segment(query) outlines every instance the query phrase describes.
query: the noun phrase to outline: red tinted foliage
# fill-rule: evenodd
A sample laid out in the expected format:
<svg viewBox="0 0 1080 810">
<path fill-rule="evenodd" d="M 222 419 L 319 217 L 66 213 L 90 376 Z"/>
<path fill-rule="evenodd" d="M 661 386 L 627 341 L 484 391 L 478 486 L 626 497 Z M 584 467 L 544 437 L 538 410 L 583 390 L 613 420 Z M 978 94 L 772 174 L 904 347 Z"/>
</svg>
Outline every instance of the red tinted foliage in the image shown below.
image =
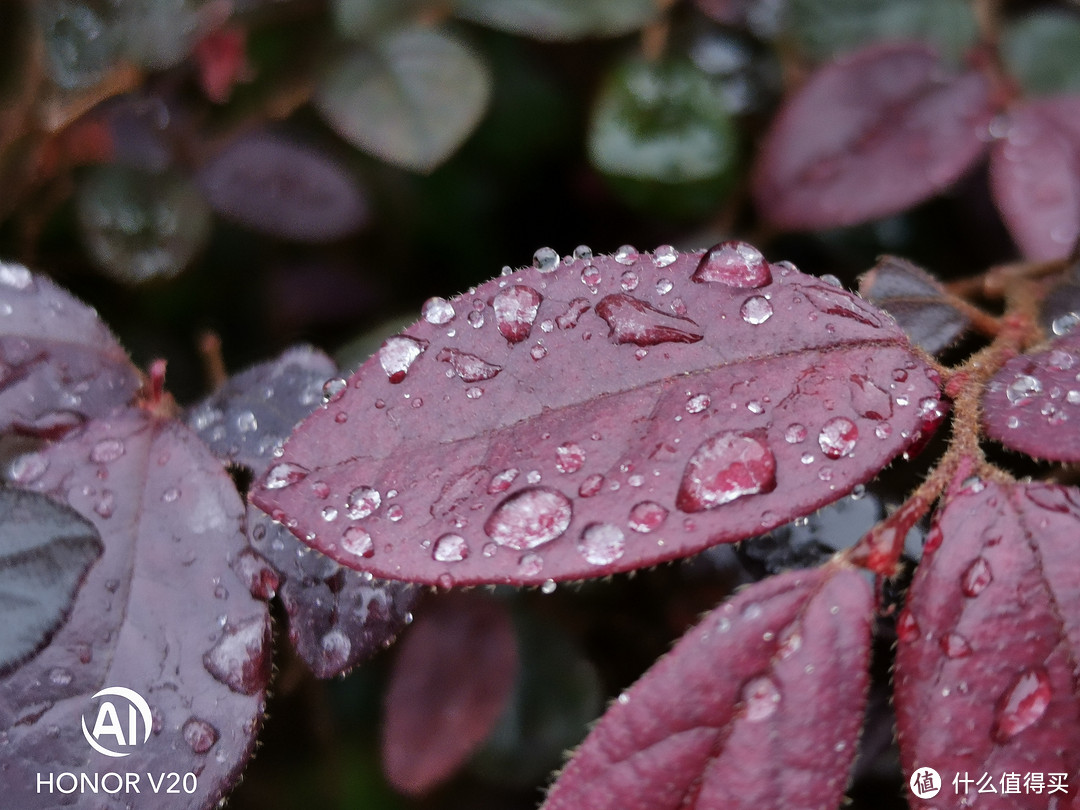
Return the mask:
<svg viewBox="0 0 1080 810">
<path fill-rule="evenodd" d="M 192 54 L 198 68 L 199 83 L 208 99 L 219 104 L 227 103 L 235 84 L 245 79 L 251 71 L 247 61 L 246 46 L 246 30 L 234 27 L 228 27 L 209 34 L 197 43 Z"/>
<path fill-rule="evenodd" d="M 988 80 L 975 71 L 952 76 L 933 49 L 921 43 L 889 44 L 877 43 L 820 68 L 782 107 L 765 139 L 753 173 L 753 192 L 760 214 L 780 228 L 807 229 L 848 225 L 897 213 L 942 191 L 960 177 L 983 153 L 986 130 L 993 114 Z"/>
<path fill-rule="evenodd" d="M 991 180 L 993 197 L 1013 238 L 1026 257 L 1037 260 L 1061 258 L 1069 252 L 1080 231 L 1080 96 L 1075 95 L 1026 101 L 1016 105 L 1008 112 L 1008 126 L 1004 136 L 995 143 L 991 152 Z"/>
<path fill-rule="evenodd" d="M 836 807 L 840 801 L 854 760 L 868 682 L 872 596 L 866 581 L 854 570 L 830 565 L 818 569 L 782 574 L 751 586 L 708 615 L 611 707 L 563 772 L 544 805 L 544 810 L 669 810 L 697 808 Z"/>
<path fill-rule="evenodd" d="M 489 734 L 509 700 L 517 674 L 518 655 L 511 617 L 502 603 L 474 594 L 454 594 L 431 603 L 401 642 L 385 697 L 385 714 L 382 732 L 382 751 L 385 774 L 392 785 L 404 793 L 423 794 L 452 774 Z"/>
<path fill-rule="evenodd" d="M 386 342 L 325 408 L 306 419 L 251 499 L 311 545 L 347 565 L 387 577 L 448 585 L 482 582 L 529 584 L 623 572 L 759 533 L 840 497 L 920 437 L 929 414 L 939 418 L 936 377 L 914 354 L 898 326 L 857 297 L 786 265 L 770 265 L 749 245 L 738 244 L 708 254 L 605 256 L 519 270 L 451 301 L 428 302 L 423 320 Z"/>
<path fill-rule="evenodd" d="M 899 620 L 895 696 L 903 766 L 907 773 L 928 764 L 937 770 L 947 786 L 956 774 L 994 774 L 1039 772 L 1066 774 L 1071 783 L 1080 769 L 1080 702 L 1074 673 L 1080 650 L 1080 568 L 1075 545 L 1080 532 L 1080 490 L 1043 483 L 1005 484 L 958 478 L 938 514 Z M 946 789 L 934 800 L 935 807 L 969 807 L 972 796 Z M 1031 795 L 1032 804 L 986 796 L 990 807 L 1053 807 L 1053 800 Z"/>
<path fill-rule="evenodd" d="M 1001 368 L 987 387 L 983 400 L 983 420 L 986 433 L 1009 447 L 1039 458 L 1061 461 L 1080 461 L 1080 431 L 1076 426 L 1080 419 L 1080 381 L 1076 378 L 1080 370 L 1080 330 L 1076 330 L 1051 343 L 1049 348 L 1033 354 L 1014 357 Z"/>
<path fill-rule="evenodd" d="M 138 375 L 126 355 L 94 311 L 42 276 L 34 276 L 24 266 L 0 262 L 0 431 L 14 430 L 48 436 L 61 435 L 89 418 L 104 416 L 130 401 L 139 386 Z"/>
<path fill-rule="evenodd" d="M 58 762 L 73 771 L 104 771 L 106 758 L 90 749 L 80 730 L 80 716 L 91 709 L 91 697 L 101 688 L 124 684 L 147 699 L 156 732 L 123 761 L 128 771 L 198 772 L 198 793 L 186 798 L 186 808 L 212 808 L 234 782 L 252 750 L 262 716 L 271 658 L 271 625 L 266 604 L 253 599 L 229 567 L 228 559 L 244 550 L 243 505 L 222 468 L 195 436 L 180 424 L 129 409 L 111 419 L 91 421 L 76 437 L 46 447 L 21 483 L 65 501 L 97 527 L 105 553 L 90 570 L 74 601 L 70 619 L 37 656 L 0 681 L 0 726 L 4 741 L 5 804 L 12 807 L 41 807 L 41 796 L 35 795 L 35 773 L 53 771 Z M 124 796 L 132 808 L 161 808 L 162 798 L 148 790 Z M 98 807 L 100 797 L 85 792 L 75 807 Z"/>
</svg>

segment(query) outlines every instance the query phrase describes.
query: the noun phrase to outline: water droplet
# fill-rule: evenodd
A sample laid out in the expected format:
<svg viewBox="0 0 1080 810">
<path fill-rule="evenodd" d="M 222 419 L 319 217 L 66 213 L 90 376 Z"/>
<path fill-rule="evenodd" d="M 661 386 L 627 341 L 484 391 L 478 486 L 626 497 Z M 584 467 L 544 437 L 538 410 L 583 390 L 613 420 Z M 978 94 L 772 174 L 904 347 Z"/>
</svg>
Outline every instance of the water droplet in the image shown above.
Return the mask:
<svg viewBox="0 0 1080 810">
<path fill-rule="evenodd" d="M 879 421 L 891 418 L 893 411 L 892 400 L 889 394 L 863 375 L 853 374 L 849 380 L 849 389 L 852 405 L 858 415 L 863 417 Z"/>
<path fill-rule="evenodd" d="M 751 680 L 744 685 L 741 696 L 744 707 L 744 717 L 751 722 L 759 722 L 774 714 L 780 701 L 780 694 L 776 684 L 772 679 L 766 676 L 762 676 Z"/>
<path fill-rule="evenodd" d="M 197 754 L 204 754 L 212 748 L 219 738 L 219 734 L 215 727 L 206 721 L 191 716 L 184 724 L 182 728 L 182 735 L 193 752 Z"/>
<path fill-rule="evenodd" d="M 588 245 L 578 245 L 574 250 L 572 255 L 574 259 L 586 261 L 593 259 L 593 251 Z"/>
<path fill-rule="evenodd" d="M 1076 325 L 1080 322 L 1080 313 L 1074 312 L 1068 312 L 1054 319 L 1051 325 L 1053 333 L 1058 336 L 1062 336 L 1071 332 Z"/>
<path fill-rule="evenodd" d="M 857 427 L 851 420 L 844 417 L 835 417 L 825 423 L 818 437 L 818 443 L 821 449 L 827 457 L 834 459 L 852 456 L 859 436 Z"/>
<path fill-rule="evenodd" d="M 593 523 L 585 527 L 578 545 L 578 550 L 587 561 L 594 565 L 608 565 L 618 560 L 623 554 L 625 550 L 625 538 L 622 530 L 612 524 L 600 523 Z"/>
<path fill-rule="evenodd" d="M 735 241 L 726 241 L 718 244 L 705 253 L 692 276 L 692 280 L 699 283 L 714 282 L 737 288 L 758 288 L 771 284 L 772 278 L 768 265 L 760 251 L 745 242 Z"/>
<path fill-rule="evenodd" d="M 387 518 L 392 522 L 400 522 L 404 517 L 404 510 L 402 506 L 396 504 L 389 506 L 386 512 Z"/>
<path fill-rule="evenodd" d="M 553 249 L 549 247 L 541 247 L 533 254 L 533 266 L 541 273 L 550 273 L 555 271 L 559 262 L 559 254 Z"/>
<path fill-rule="evenodd" d="M 919 636 L 921 631 L 913 614 L 908 610 L 904 610 L 901 614 L 897 622 L 897 635 L 899 640 L 906 643 L 915 641 Z"/>
<path fill-rule="evenodd" d="M 444 298 L 440 297 L 431 297 L 423 304 L 421 312 L 423 319 L 427 322 L 434 325 L 443 325 L 451 321 L 455 316 L 455 310 L 452 304 Z"/>
<path fill-rule="evenodd" d="M 578 491 L 579 496 L 585 498 L 589 498 L 598 494 L 601 490 L 605 482 L 604 476 L 598 473 L 588 476 L 581 484 Z"/>
<path fill-rule="evenodd" d="M 389 338 L 384 342 L 378 352 L 380 364 L 391 383 L 398 384 L 404 381 L 409 370 L 413 363 L 427 348 L 429 342 L 404 335 L 397 335 Z"/>
<path fill-rule="evenodd" d="M 661 527 L 669 514 L 667 509 L 662 505 L 652 501 L 642 501 L 633 506 L 629 515 L 629 526 L 633 531 L 641 533 L 649 533 Z"/>
<path fill-rule="evenodd" d="M 517 492 L 500 503 L 484 524 L 485 533 L 500 545 L 517 550 L 527 550 L 547 543 L 561 536 L 569 526 L 572 515 L 572 504 L 566 496 L 555 490 L 542 487 L 533 487 Z"/>
<path fill-rule="evenodd" d="M 503 290 L 494 297 L 492 304 L 498 331 L 513 345 L 528 338 L 537 315 L 543 297 L 535 290 L 527 286 L 516 285 Z"/>
<path fill-rule="evenodd" d="M 803 424 L 797 423 L 793 423 L 787 427 L 785 434 L 785 441 L 790 444 L 795 444 L 800 443 L 806 439 L 808 434 L 807 428 Z"/>
<path fill-rule="evenodd" d="M 575 442 L 567 442 L 556 448 L 556 468 L 559 472 L 567 474 L 577 472 L 584 465 L 586 458 L 586 454 L 583 448 Z"/>
<path fill-rule="evenodd" d="M 950 632 L 943 636 L 940 641 L 940 646 L 947 658 L 954 659 L 964 658 L 972 655 L 972 649 L 970 643 L 961 635 L 954 632 Z"/>
<path fill-rule="evenodd" d="M 49 671 L 48 680 L 52 685 L 60 687 L 69 685 L 73 681 L 73 676 L 70 670 L 60 667 L 54 667 Z"/>
<path fill-rule="evenodd" d="M 639 283 L 639 277 L 633 270 L 627 270 L 622 275 L 620 281 L 621 288 L 626 292 L 631 292 L 635 290 Z"/>
<path fill-rule="evenodd" d="M 555 592 L 556 588 L 556 584 L 554 580 L 549 579 L 544 581 L 540 588 L 541 592 L 546 595 L 549 595 Z"/>
<path fill-rule="evenodd" d="M 657 293 L 662 296 L 668 294 L 674 287 L 673 283 L 670 279 L 662 278 L 657 281 L 655 286 Z"/>
<path fill-rule="evenodd" d="M 465 560 L 469 555 L 469 549 L 465 538 L 457 534 L 449 533 L 443 535 L 436 540 L 433 548 L 432 555 L 435 560 L 441 562 L 455 562 Z"/>
<path fill-rule="evenodd" d="M 1073 354 L 1067 351 L 1059 349 L 1053 349 L 1048 356 L 1049 367 L 1056 370 L 1065 371 L 1069 370 L 1074 366 L 1076 358 Z"/>
<path fill-rule="evenodd" d="M 114 511 L 115 505 L 115 496 L 112 490 L 103 490 L 95 502 L 94 507 L 94 511 L 100 516 L 107 519 L 111 517 Z"/>
<path fill-rule="evenodd" d="M 33 282 L 33 277 L 31 273 L 25 266 L 17 264 L 4 262 L 0 262 L 0 284 L 12 288 L 19 290 L 25 290 L 29 288 Z"/>
<path fill-rule="evenodd" d="M 1041 382 L 1035 377 L 1028 375 L 1018 375 L 1009 385 L 1006 389 L 1006 395 L 1013 407 L 1025 405 L 1042 392 Z"/>
<path fill-rule="evenodd" d="M 740 315 L 745 322 L 752 325 L 758 325 L 767 321 L 773 314 L 773 309 L 771 304 L 764 296 L 750 296 L 743 304 L 740 310 Z"/>
<path fill-rule="evenodd" d="M 710 406 L 711 402 L 709 395 L 705 394 L 698 394 L 691 397 L 686 404 L 686 410 L 688 413 L 695 414 L 702 412 Z"/>
<path fill-rule="evenodd" d="M 758 415 L 764 412 L 764 408 L 763 404 L 760 401 L 752 400 L 746 404 L 747 410 L 754 414 Z"/>
<path fill-rule="evenodd" d="M 676 504 L 684 512 L 696 512 L 710 509 L 748 495 L 772 491 L 775 486 L 775 457 L 766 444 L 756 437 L 732 432 L 718 433 L 704 442 L 695 450 L 687 464 L 680 483 Z"/>
<path fill-rule="evenodd" d="M 479 310 L 473 310 L 468 313 L 467 320 L 471 327 L 475 329 L 479 329 L 484 325 L 485 319 L 483 311 Z"/>
<path fill-rule="evenodd" d="M 613 256 L 616 262 L 625 265 L 631 265 L 637 261 L 639 257 L 639 253 L 635 247 L 628 244 L 624 244 L 617 249 Z"/>
<path fill-rule="evenodd" d="M 321 511 L 321 515 L 324 520 L 328 522 L 331 522 L 337 519 L 339 513 L 337 509 L 331 506 L 326 506 Z"/>
<path fill-rule="evenodd" d="M 124 454 L 125 450 L 124 444 L 122 440 L 113 438 L 106 438 L 96 443 L 92 449 L 89 457 L 92 462 L 99 463 L 109 463 L 118 459 Z"/>
<path fill-rule="evenodd" d="M 518 468 L 508 468 L 494 475 L 489 482 L 487 489 L 488 494 L 492 495 L 504 492 L 510 487 L 519 474 Z"/>
<path fill-rule="evenodd" d="M 830 286 L 825 288 L 819 287 L 806 287 L 801 290 L 812 305 L 825 314 L 846 318 L 869 326 L 880 327 L 881 323 L 876 313 L 866 304 L 854 296 L 842 290 Z"/>
<path fill-rule="evenodd" d="M 676 261 L 678 257 L 678 252 L 673 246 L 665 244 L 657 247 L 653 253 L 653 261 L 655 266 L 659 268 L 667 267 Z"/>
<path fill-rule="evenodd" d="M 1001 697 L 996 707 L 992 737 L 998 742 L 1006 742 L 1041 719 L 1045 713 L 1051 701 L 1052 692 L 1049 674 L 1042 666 L 1022 671 L 1011 686 Z"/>
<path fill-rule="evenodd" d="M 322 387 L 322 400 L 325 405 L 339 400 L 343 397 L 347 390 L 348 386 L 345 379 L 339 377 L 327 380 Z"/>
<path fill-rule="evenodd" d="M 663 343 L 696 343 L 702 339 L 703 333 L 697 330 L 697 324 L 690 320 L 676 317 L 663 312 L 641 300 L 625 294 L 614 294 L 605 297 L 596 304 L 596 313 L 602 317 L 610 328 L 609 337 L 617 344 L 632 343 L 639 346 L 651 346 Z"/>
<path fill-rule="evenodd" d="M 490 379 L 498 375 L 502 369 L 499 365 L 490 364 L 477 356 L 451 348 L 443 348 L 436 355 L 436 361 L 448 363 L 456 376 L 465 382 L 476 382 Z"/>
<path fill-rule="evenodd" d="M 530 484 L 535 484 L 539 483 L 542 477 L 541 473 L 537 470 L 533 470 L 526 473 L 526 481 Z"/>
<path fill-rule="evenodd" d="M 962 575 L 960 584 L 962 592 L 969 597 L 978 596 L 993 580 L 993 575 L 988 561 L 980 555 L 968 566 Z"/>
<path fill-rule="evenodd" d="M 208 672 L 235 692 L 252 696 L 266 686 L 270 669 L 270 646 L 271 632 L 269 616 L 264 615 L 249 619 L 234 626 L 227 626 L 218 641 L 203 657 L 203 663 Z"/>
<path fill-rule="evenodd" d="M 382 499 L 380 492 L 372 487 L 363 485 L 352 490 L 347 497 L 346 506 L 348 517 L 353 520 L 358 520 L 368 517 L 381 505 Z"/>
<path fill-rule="evenodd" d="M 580 276 L 582 283 L 591 288 L 596 288 L 600 284 L 602 277 L 599 269 L 595 265 L 587 264 L 582 270 Z"/>
<path fill-rule="evenodd" d="M 521 556 L 518 562 L 517 575 L 525 577 L 532 577 L 536 576 L 542 571 L 543 565 L 543 559 L 541 555 L 531 552 Z"/>
<path fill-rule="evenodd" d="M 371 558 L 374 554 L 374 544 L 370 533 L 358 526 L 351 526 L 343 532 L 341 544 L 344 551 L 356 557 Z"/>
<path fill-rule="evenodd" d="M 10 475 L 13 482 L 19 484 L 29 484 L 39 479 L 47 470 L 49 465 L 48 461 L 41 453 L 31 452 L 18 457 L 11 465 Z"/>
</svg>

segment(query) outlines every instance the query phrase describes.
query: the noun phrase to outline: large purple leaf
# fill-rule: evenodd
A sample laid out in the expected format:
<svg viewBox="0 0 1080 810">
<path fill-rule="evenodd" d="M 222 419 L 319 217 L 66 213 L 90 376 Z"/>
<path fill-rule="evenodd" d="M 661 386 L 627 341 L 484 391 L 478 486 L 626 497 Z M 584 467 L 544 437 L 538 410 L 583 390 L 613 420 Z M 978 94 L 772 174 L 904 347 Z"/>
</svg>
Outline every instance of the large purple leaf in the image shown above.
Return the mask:
<svg viewBox="0 0 1080 810">
<path fill-rule="evenodd" d="M 1017 356 L 1005 363 L 988 385 L 983 397 L 983 422 L 987 434 L 1013 449 L 1022 451 L 1034 457 L 1059 461 L 1080 461 L 1080 367 L 1080 330 L 1075 330 L 1049 344 L 1048 348 L 1036 353 Z"/>
<path fill-rule="evenodd" d="M 0 262 L 0 432 L 12 429 L 42 435 L 60 435 L 91 417 L 103 416 L 130 402 L 140 385 L 139 374 L 94 310 L 70 296 L 47 278 L 36 275 L 21 265 Z"/>
<path fill-rule="evenodd" d="M 1068 255 L 1080 232 L 1080 94 L 1025 101 L 1009 110 L 1006 135 L 995 143 L 991 152 L 991 187 L 995 202 L 1013 238 L 1025 256 L 1034 260 L 1056 259 Z"/>
<path fill-rule="evenodd" d="M 1075 807 L 1075 786 L 1080 774 L 1080 695 L 1075 678 L 1080 652 L 1080 559 L 1075 552 L 1080 530 L 1080 489 L 1040 483 L 1006 484 L 973 478 L 955 483 L 928 536 L 923 558 L 908 594 L 906 608 L 899 618 L 895 694 L 902 764 L 908 774 L 927 765 L 940 773 L 944 790 L 934 801 L 934 807 L 968 807 L 977 797 L 982 807 L 1055 807 L 1052 796 L 976 796 L 976 787 L 963 779 L 977 780 L 988 772 L 997 791 L 1005 774 L 1065 774 L 1072 800 L 1060 795 L 1061 806 Z"/>
<path fill-rule="evenodd" d="M 902 332 L 889 318 L 851 294 L 785 264 L 770 265 L 748 244 L 726 243 L 710 252 L 642 254 L 627 248 L 615 255 L 560 261 L 553 251 L 539 253 L 538 265 L 495 279 L 456 299 L 429 301 L 421 321 L 385 343 L 326 407 L 304 421 L 251 499 L 311 545 L 347 565 L 381 576 L 447 585 L 483 582 L 531 584 L 631 570 L 760 533 L 840 497 L 916 440 L 931 416 L 938 417 L 936 376 L 915 356 Z"/>
<path fill-rule="evenodd" d="M 818 71 L 785 103 L 766 136 L 753 173 L 753 192 L 760 213 L 776 226 L 794 229 L 812 229 L 849 225 L 899 212 L 940 192 L 957 180 L 982 154 L 993 110 L 988 81 L 976 71 L 953 76 L 930 46 L 914 43 L 875 44 L 832 62 Z"/>
<path fill-rule="evenodd" d="M 614 703 L 574 756 L 549 794 L 542 810 L 688 810 L 712 808 L 838 807 L 855 757 L 867 691 L 873 596 L 864 578 L 852 569 L 828 566 L 819 569 L 788 573 L 756 583 L 711 613 Z"/>
<path fill-rule="evenodd" d="M 251 550 L 233 562 L 256 596 L 265 598 L 280 586 L 281 599 L 289 618 L 289 638 L 317 676 L 326 679 L 343 673 L 390 643 L 405 624 L 416 597 L 415 589 L 401 583 L 375 580 L 370 575 L 342 568 L 337 562 L 309 548 L 258 509 L 248 508 L 248 533 Z M 187 421 L 220 459 L 247 467 L 255 476 L 261 476 L 293 427 L 321 401 L 331 399 L 345 382 L 335 377 L 336 367 L 325 353 L 299 346 L 231 377 L 215 393 L 189 410 Z"/>
<path fill-rule="evenodd" d="M 93 420 L 76 437 L 54 444 L 22 468 L 22 483 L 66 502 L 96 525 L 105 547 L 104 555 L 91 569 L 77 595 L 70 619 L 35 658 L 0 681 L 0 732 L 5 804 L 27 810 L 71 802 L 73 807 L 98 809 L 103 796 L 87 791 L 64 796 L 37 791 L 37 773 L 140 774 L 140 792 L 123 795 L 129 808 L 213 808 L 235 781 L 252 750 L 263 711 L 271 657 L 271 625 L 266 603 L 254 600 L 228 563 L 244 551 L 243 505 L 225 471 L 194 435 L 181 425 L 130 409 L 109 420 Z M 136 746 L 113 733 L 96 734 L 103 704 L 93 698 L 101 689 L 131 688 L 146 701 L 151 719 L 148 729 L 136 715 Z M 153 791 L 148 781 L 172 772 L 196 775 L 195 792 L 165 797 Z M 117 759 L 93 750 L 82 730 L 84 720 L 100 744 L 131 755 Z M 119 706 L 123 734 L 128 734 L 128 713 Z"/>
</svg>

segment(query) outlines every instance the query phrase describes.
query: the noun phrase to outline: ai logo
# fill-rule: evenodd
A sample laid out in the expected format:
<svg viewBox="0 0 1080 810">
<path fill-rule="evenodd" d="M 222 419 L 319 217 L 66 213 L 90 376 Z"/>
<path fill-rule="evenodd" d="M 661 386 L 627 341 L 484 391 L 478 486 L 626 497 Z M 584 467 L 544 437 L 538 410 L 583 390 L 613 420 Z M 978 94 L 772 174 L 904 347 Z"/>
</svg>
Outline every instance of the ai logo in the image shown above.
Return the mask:
<svg viewBox="0 0 1080 810">
<path fill-rule="evenodd" d="M 127 687 L 107 687 L 96 693 L 92 699 L 115 696 L 118 700 L 104 700 L 99 705 L 92 730 L 88 728 L 86 716 L 82 716 L 82 731 L 88 743 L 99 753 L 112 757 L 124 757 L 133 752 L 133 748 L 147 741 L 151 732 L 152 720 L 150 708 L 142 696 Z M 126 726 L 122 722 L 121 717 L 126 721 Z"/>
</svg>

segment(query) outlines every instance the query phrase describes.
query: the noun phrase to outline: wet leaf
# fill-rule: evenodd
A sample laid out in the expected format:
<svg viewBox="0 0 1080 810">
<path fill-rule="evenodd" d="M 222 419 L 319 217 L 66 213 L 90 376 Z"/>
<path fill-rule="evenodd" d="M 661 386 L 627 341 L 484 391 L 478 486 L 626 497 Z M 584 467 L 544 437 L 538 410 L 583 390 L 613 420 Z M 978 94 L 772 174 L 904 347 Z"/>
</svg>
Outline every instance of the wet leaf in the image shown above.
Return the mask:
<svg viewBox="0 0 1080 810">
<path fill-rule="evenodd" d="M 935 354 L 949 347 L 969 326 L 970 320 L 950 303 L 942 284 L 927 272 L 908 261 L 897 257 L 887 256 L 881 258 L 876 266 L 861 278 L 859 291 L 862 296 L 885 310 L 894 317 L 912 341 L 931 354 Z"/>
<path fill-rule="evenodd" d="M 307 242 L 322 242 L 344 237 L 358 229 L 368 217 L 368 205 L 355 179 L 346 168 L 329 156 L 313 148 L 267 132 L 242 137 L 218 155 L 200 172 L 199 183 L 215 210 L 247 226 L 271 235 Z"/>
<path fill-rule="evenodd" d="M 129 410 L 109 420 L 95 420 L 73 438 L 49 446 L 39 455 L 39 472 L 25 483 L 66 502 L 96 525 L 106 549 L 79 589 L 69 620 L 35 658 L 0 681 L 0 725 L 5 741 L 5 801 L 16 807 L 40 807 L 42 796 L 35 794 L 35 774 L 55 771 L 57 763 L 76 773 L 113 770 L 116 760 L 92 750 L 80 726 L 85 721 L 94 729 L 99 689 L 124 686 L 144 697 L 153 723 L 137 726 L 148 738 L 135 747 L 107 732 L 97 739 L 107 747 L 125 746 L 124 771 L 197 773 L 197 791 L 184 799 L 186 808 L 213 808 L 234 783 L 252 751 L 262 717 L 271 657 L 271 625 L 266 603 L 252 599 L 245 584 L 230 569 L 229 560 L 244 551 L 243 506 L 228 476 L 197 438 L 181 424 Z M 162 807 L 162 798 L 147 789 L 124 798 L 136 810 Z M 100 796 L 83 792 L 74 807 L 98 807 Z"/>
<path fill-rule="evenodd" d="M 338 133 L 353 144 L 389 162 L 412 170 L 428 172 L 446 160 L 472 131 L 485 110 L 491 90 L 491 78 L 485 65 L 471 50 L 445 32 L 416 28 L 389 33 L 364 45 L 356 45 L 335 59 L 327 70 L 315 98 L 316 107 Z"/>
<path fill-rule="evenodd" d="M 0 431 L 11 430 L 49 436 L 61 435 L 89 418 L 104 416 L 131 401 L 140 384 L 139 376 L 122 349 L 94 311 L 44 277 L 34 274 L 22 265 L 0 262 Z"/>
<path fill-rule="evenodd" d="M 1001 368 L 988 385 L 983 397 L 983 421 L 987 434 L 1013 449 L 1022 451 L 1034 457 L 1058 461 L 1080 461 L 1080 383 L 1076 377 L 1080 372 L 1080 330 L 1074 330 L 1041 351 L 1012 358 Z"/>
<path fill-rule="evenodd" d="M 548 795 L 543 810 L 578 808 L 641 810 L 688 808 L 838 807 L 854 760 L 867 692 L 872 596 L 864 579 L 854 570 L 830 567 L 779 575 L 751 586 L 712 612 L 614 703 L 575 754 Z M 808 750 L 813 752 L 813 767 L 805 765 Z"/>
<path fill-rule="evenodd" d="M 1080 231 L 1080 165 L 1076 156 L 1080 148 L 1080 94 L 1033 100 L 1018 104 L 1009 110 L 1006 134 L 994 143 L 990 156 L 991 187 L 993 198 L 1014 240 L 1026 257 L 1036 260 L 1061 258 L 1068 254 Z"/>
<path fill-rule="evenodd" d="M 618 3 L 612 3 L 605 0 L 459 0 L 455 6 L 455 13 L 459 16 L 504 31 L 546 41 L 574 40 L 589 37 L 618 36 L 638 29 L 655 18 L 659 8 L 653 0 L 628 0 Z"/>
<path fill-rule="evenodd" d="M 1074 60 L 1065 55 L 1077 53 L 1080 48 L 1080 17 L 1066 9 L 1049 7 L 1035 10 L 1003 27 L 1001 43 L 1001 55 L 1010 76 L 1020 83 L 1025 90 L 1035 95 L 1045 95 L 1080 91 L 1080 69 Z"/>
<path fill-rule="evenodd" d="M 1074 545 L 1080 529 L 1080 490 L 1042 483 L 1004 484 L 974 478 L 955 482 L 928 538 L 924 555 L 907 596 L 907 607 L 899 618 L 895 694 L 902 765 L 907 773 L 927 764 L 938 770 L 945 786 L 959 773 L 983 774 L 992 764 L 992 773 L 1029 772 L 1036 761 L 1040 771 L 1075 775 L 1080 765 L 1080 706 L 1074 668 L 1080 652 L 1080 592 L 1075 588 L 1080 574 Z M 963 794 L 947 796 L 941 807 L 964 807 Z"/>
<path fill-rule="evenodd" d="M 267 598 L 279 589 L 289 620 L 289 637 L 298 652 L 319 678 L 338 676 L 389 644 L 406 623 L 409 612 L 416 598 L 416 591 L 403 583 L 381 581 L 347 568 L 309 548 L 259 510 L 248 507 L 249 551 L 234 561 L 233 566 L 255 595 Z M 220 459 L 247 467 L 256 477 L 264 474 L 290 430 L 319 403 L 334 398 L 341 382 L 329 357 L 311 348 L 299 347 L 231 377 L 219 390 L 189 411 L 187 421 Z M 310 497 L 318 503 L 329 493 L 314 487 Z"/>
<path fill-rule="evenodd" d="M 252 495 L 252 501 L 326 555 L 377 576 L 446 585 L 491 582 L 525 584 L 610 574 L 681 557 L 713 544 L 753 536 L 841 497 L 930 429 L 928 414 L 937 415 L 937 380 L 915 356 L 898 326 L 857 297 L 785 264 L 770 264 L 749 244 L 725 243 L 708 252 L 641 254 L 627 245 L 614 255 L 564 261 L 547 248 L 537 252 L 537 266 L 497 278 L 458 298 L 428 302 L 423 320 L 385 343 L 350 379 L 340 398 L 304 421 Z M 475 381 L 444 359 L 450 350 L 479 359 L 499 373 Z M 330 490 L 317 504 L 309 497 L 313 485 Z"/>
<path fill-rule="evenodd" d="M 5 620 L 0 631 L 0 674 L 19 665 L 47 643 L 57 629 L 67 620 L 76 593 L 88 570 L 103 552 L 100 537 L 94 526 L 71 509 L 38 494 L 0 487 L 0 598 Z"/>
<path fill-rule="evenodd" d="M 984 137 L 993 114 L 988 81 L 978 72 L 951 74 L 930 47 L 915 43 L 873 45 L 824 66 L 785 102 L 766 135 L 754 169 L 753 192 L 759 211 L 776 226 L 792 229 L 814 229 L 853 224 L 897 213 L 944 190 L 972 166 L 985 149 Z"/>
<path fill-rule="evenodd" d="M 504 604 L 473 594 L 454 594 L 430 604 L 399 645 L 384 702 L 384 718 L 381 741 L 385 775 L 394 788 L 409 794 L 423 794 L 453 774 L 491 731 L 511 696 L 518 667 L 518 655 L 512 622 Z"/>
</svg>

